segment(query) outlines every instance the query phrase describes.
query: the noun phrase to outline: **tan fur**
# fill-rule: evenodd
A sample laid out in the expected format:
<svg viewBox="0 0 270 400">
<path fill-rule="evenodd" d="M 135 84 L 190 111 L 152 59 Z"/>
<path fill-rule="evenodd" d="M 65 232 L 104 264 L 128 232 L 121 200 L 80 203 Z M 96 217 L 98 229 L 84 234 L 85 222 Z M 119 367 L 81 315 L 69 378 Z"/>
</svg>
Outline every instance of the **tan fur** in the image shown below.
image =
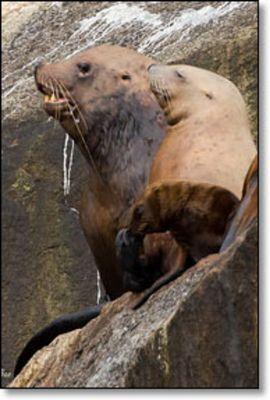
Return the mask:
<svg viewBox="0 0 270 400">
<path fill-rule="evenodd" d="M 152 89 L 155 93 L 155 81 L 159 82 L 159 86 L 166 89 L 171 100 L 164 105 L 160 95 L 156 93 L 157 98 L 164 110 L 169 124 L 174 121 L 172 125 L 168 127 L 166 136 L 153 162 L 149 181 L 150 183 L 173 179 L 211 183 L 228 189 L 240 199 L 241 198 L 243 182 L 251 161 L 256 153 L 256 149 L 251 136 L 245 104 L 240 93 L 233 83 L 215 73 L 191 66 L 183 65 L 175 65 L 171 66 L 156 66 L 154 72 L 150 74 Z M 179 71 L 183 77 L 182 79 L 176 75 L 174 71 Z"/>
<path fill-rule="evenodd" d="M 241 95 L 233 83 L 222 77 L 209 71 L 187 65 L 174 65 L 170 66 L 154 65 L 149 70 L 151 88 L 164 111 L 168 124 L 167 133 L 154 159 L 151 169 L 148 188 L 135 204 L 129 226 L 132 233 L 144 235 L 148 233 L 170 231 L 179 244 L 189 252 L 195 260 L 219 250 L 225 233 L 227 222 L 237 206 L 241 197 L 245 175 L 256 151 L 250 132 L 245 105 Z M 134 306 L 136 309 L 152 293 L 170 280 L 170 275 L 174 277 L 177 267 L 171 265 L 172 269 L 159 279 L 158 283 L 148 290 Z"/>
</svg>

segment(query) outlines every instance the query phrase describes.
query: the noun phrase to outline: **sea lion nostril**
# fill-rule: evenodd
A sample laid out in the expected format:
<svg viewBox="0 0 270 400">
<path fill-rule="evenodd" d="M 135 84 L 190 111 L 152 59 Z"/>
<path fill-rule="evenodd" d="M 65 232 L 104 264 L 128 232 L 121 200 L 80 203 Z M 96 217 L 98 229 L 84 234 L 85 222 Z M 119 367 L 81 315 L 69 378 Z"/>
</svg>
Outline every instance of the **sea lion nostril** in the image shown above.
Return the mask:
<svg viewBox="0 0 270 400">
<path fill-rule="evenodd" d="M 91 65 L 89 63 L 83 62 L 81 62 L 77 64 L 77 66 L 79 70 L 82 74 L 87 74 L 91 69 Z"/>
</svg>

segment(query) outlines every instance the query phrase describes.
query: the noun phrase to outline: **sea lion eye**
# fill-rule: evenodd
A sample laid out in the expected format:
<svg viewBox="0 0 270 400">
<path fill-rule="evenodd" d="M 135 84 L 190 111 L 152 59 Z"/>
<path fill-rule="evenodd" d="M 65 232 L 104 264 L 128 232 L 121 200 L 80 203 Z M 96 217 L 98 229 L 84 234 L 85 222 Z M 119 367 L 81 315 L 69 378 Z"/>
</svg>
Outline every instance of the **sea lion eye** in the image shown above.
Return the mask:
<svg viewBox="0 0 270 400">
<path fill-rule="evenodd" d="M 180 72 L 176 70 L 177 71 L 175 71 L 177 76 L 180 78 L 184 79 L 184 77 Z"/>
<path fill-rule="evenodd" d="M 122 74 L 121 78 L 124 80 L 131 80 L 131 78 L 130 74 L 126 73 Z"/>
<path fill-rule="evenodd" d="M 91 67 L 92 66 L 88 63 L 78 63 L 77 66 L 81 74 L 85 75 L 86 74 L 90 71 Z"/>
</svg>

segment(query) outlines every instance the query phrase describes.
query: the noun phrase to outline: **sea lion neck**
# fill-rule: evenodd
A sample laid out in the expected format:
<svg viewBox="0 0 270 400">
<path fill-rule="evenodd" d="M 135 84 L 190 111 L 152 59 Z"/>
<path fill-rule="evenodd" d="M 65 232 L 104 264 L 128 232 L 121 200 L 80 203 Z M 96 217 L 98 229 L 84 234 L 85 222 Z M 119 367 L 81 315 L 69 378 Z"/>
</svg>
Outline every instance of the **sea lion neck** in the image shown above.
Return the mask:
<svg viewBox="0 0 270 400">
<path fill-rule="evenodd" d="M 88 117 L 89 122 L 89 130 L 85 136 L 86 150 L 85 145 L 82 141 L 78 141 L 77 143 L 89 166 L 89 172 L 91 176 L 98 176 L 99 180 L 110 190 L 123 199 L 125 204 L 130 202 L 137 194 L 142 185 L 148 178 L 150 165 L 152 154 L 156 152 L 161 141 L 165 134 L 166 123 L 163 112 L 158 105 L 156 101 L 151 95 L 144 92 L 134 93 L 130 94 L 126 92 L 114 98 L 115 103 L 115 107 L 108 112 L 102 108 L 101 103 L 105 104 L 110 100 L 104 99 Z"/>
</svg>

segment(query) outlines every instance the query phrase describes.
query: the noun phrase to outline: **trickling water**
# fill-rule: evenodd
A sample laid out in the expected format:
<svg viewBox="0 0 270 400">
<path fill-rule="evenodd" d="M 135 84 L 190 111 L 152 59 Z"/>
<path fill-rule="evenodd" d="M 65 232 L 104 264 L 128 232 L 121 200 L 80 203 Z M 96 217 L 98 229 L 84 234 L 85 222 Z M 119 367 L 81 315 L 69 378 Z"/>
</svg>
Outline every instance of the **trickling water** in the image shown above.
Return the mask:
<svg viewBox="0 0 270 400">
<path fill-rule="evenodd" d="M 73 163 L 74 155 L 74 142 L 71 138 L 71 147 L 69 159 L 68 165 L 67 176 L 67 194 L 71 193 L 70 192 L 71 182 L 71 171 Z"/>
<path fill-rule="evenodd" d="M 74 141 L 70 138 L 68 134 L 66 132 L 63 150 L 63 184 L 64 196 L 66 196 L 70 193 L 71 183 L 71 172 L 74 156 Z M 71 142 L 70 151 L 69 155 L 68 153 L 68 146 L 69 142 Z"/>
<path fill-rule="evenodd" d="M 100 304 L 101 296 L 101 280 L 99 271 L 97 269 L 97 296 L 96 303 L 99 304 Z"/>
<path fill-rule="evenodd" d="M 79 215 L 79 211 L 75 208 L 73 207 L 69 207 L 70 210 L 76 214 Z"/>
</svg>

